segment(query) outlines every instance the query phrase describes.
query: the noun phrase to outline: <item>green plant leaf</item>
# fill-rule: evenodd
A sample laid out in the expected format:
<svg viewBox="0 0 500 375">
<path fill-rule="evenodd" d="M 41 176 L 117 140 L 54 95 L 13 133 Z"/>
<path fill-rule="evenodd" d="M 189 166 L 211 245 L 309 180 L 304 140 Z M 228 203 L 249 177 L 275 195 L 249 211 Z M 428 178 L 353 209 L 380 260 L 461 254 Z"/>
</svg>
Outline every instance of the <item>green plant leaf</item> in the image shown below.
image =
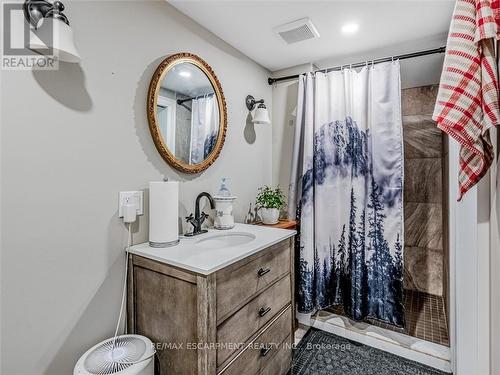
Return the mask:
<svg viewBox="0 0 500 375">
<path fill-rule="evenodd" d="M 259 192 L 256 198 L 256 204 L 258 208 L 272 208 L 281 209 L 285 204 L 285 196 L 278 185 L 275 189 L 268 186 L 264 186 L 259 188 Z"/>
</svg>

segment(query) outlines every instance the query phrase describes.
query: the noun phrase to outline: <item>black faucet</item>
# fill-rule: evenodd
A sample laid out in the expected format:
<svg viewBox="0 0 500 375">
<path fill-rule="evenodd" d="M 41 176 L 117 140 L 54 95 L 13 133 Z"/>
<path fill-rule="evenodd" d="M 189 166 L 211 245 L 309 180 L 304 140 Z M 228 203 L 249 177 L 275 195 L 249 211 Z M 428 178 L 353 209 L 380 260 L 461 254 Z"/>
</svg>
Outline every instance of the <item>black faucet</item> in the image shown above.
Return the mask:
<svg viewBox="0 0 500 375">
<path fill-rule="evenodd" d="M 203 212 L 202 211 L 200 215 L 200 199 L 205 196 L 209 200 L 211 209 L 215 209 L 215 204 L 213 199 L 211 195 L 206 192 L 201 192 L 197 197 L 195 203 L 195 211 L 194 218 L 192 213 L 186 218 L 187 222 L 191 223 L 193 226 L 193 232 L 185 234 L 185 236 L 193 236 L 207 232 L 207 230 L 202 230 L 202 224 L 209 215 Z"/>
</svg>

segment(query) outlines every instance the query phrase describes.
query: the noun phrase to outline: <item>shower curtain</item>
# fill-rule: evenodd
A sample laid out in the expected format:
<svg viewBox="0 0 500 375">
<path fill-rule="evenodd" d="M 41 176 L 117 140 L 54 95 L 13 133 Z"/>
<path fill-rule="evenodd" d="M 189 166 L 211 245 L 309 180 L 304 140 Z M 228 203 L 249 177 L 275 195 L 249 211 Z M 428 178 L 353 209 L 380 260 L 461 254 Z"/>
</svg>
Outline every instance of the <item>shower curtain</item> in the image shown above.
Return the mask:
<svg viewBox="0 0 500 375">
<path fill-rule="evenodd" d="M 192 99 L 191 130 L 190 157 L 190 164 L 197 164 L 202 162 L 208 156 L 215 146 L 218 134 L 219 116 L 217 101 L 213 94 L 212 95 Z"/>
<path fill-rule="evenodd" d="M 298 312 L 309 313 L 334 305 L 340 305 L 347 316 L 355 320 L 370 318 L 381 320 L 399 326 L 404 326 L 403 287 L 403 159 L 400 72 L 399 60 L 363 68 L 359 72 L 349 69 L 327 73 L 306 74 L 299 77 L 297 114 L 289 198 L 289 217 L 297 217 L 300 224 L 299 250 L 297 276 Z"/>
</svg>

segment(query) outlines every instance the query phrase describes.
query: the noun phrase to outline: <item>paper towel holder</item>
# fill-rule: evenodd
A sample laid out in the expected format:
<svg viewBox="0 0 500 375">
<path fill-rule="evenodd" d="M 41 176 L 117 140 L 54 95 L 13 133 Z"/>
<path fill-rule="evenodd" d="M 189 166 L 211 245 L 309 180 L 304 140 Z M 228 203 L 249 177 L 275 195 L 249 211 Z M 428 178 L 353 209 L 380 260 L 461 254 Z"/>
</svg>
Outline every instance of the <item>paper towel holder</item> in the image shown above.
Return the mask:
<svg viewBox="0 0 500 375">
<path fill-rule="evenodd" d="M 168 181 L 166 177 L 160 182 L 149 182 L 150 189 L 149 210 L 150 215 L 149 228 L 149 246 L 153 248 L 165 248 L 177 245 L 180 241 L 177 223 L 178 219 L 178 181 Z M 175 217 L 176 232 L 170 231 L 165 232 L 167 228 L 172 226 Z"/>
<path fill-rule="evenodd" d="M 180 243 L 180 239 L 176 239 L 178 240 L 167 242 L 155 242 L 149 241 L 149 246 L 153 248 L 164 248 L 174 246 Z"/>
</svg>

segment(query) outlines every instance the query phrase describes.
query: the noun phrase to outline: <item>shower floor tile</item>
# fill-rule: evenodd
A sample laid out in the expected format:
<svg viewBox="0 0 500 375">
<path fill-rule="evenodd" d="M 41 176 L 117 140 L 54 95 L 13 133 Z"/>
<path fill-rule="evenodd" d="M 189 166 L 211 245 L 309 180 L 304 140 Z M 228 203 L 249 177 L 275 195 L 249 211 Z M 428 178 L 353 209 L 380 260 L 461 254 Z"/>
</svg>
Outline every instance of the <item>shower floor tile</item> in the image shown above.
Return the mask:
<svg viewBox="0 0 500 375">
<path fill-rule="evenodd" d="M 405 302 L 406 328 L 403 329 L 377 320 L 369 319 L 366 321 L 371 324 L 382 328 L 401 333 L 445 346 L 449 346 L 449 338 L 443 297 L 411 290 L 405 290 Z M 327 310 L 339 315 L 344 315 L 342 307 L 338 306 L 333 306 L 327 309 Z"/>
</svg>

